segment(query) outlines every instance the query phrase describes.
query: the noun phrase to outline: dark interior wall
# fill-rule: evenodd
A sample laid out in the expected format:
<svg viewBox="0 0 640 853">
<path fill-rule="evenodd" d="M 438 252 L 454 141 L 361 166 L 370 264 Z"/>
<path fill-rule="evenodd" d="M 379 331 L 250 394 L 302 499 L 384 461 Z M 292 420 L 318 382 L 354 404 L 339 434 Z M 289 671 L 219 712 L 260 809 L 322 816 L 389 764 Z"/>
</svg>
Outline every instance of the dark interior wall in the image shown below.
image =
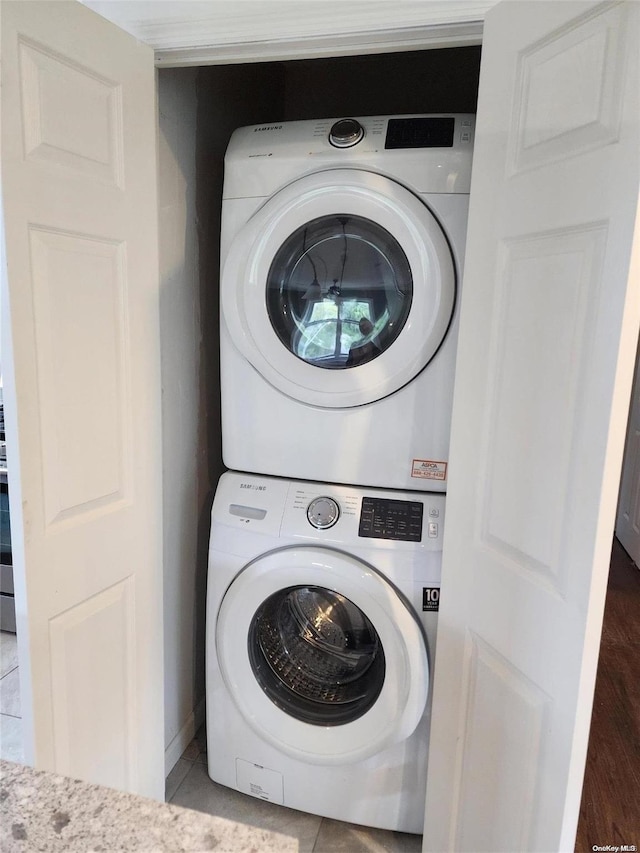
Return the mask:
<svg viewBox="0 0 640 853">
<path fill-rule="evenodd" d="M 481 47 L 468 47 L 297 61 L 285 63 L 285 120 L 355 116 L 434 112 L 476 112 Z"/>
</svg>

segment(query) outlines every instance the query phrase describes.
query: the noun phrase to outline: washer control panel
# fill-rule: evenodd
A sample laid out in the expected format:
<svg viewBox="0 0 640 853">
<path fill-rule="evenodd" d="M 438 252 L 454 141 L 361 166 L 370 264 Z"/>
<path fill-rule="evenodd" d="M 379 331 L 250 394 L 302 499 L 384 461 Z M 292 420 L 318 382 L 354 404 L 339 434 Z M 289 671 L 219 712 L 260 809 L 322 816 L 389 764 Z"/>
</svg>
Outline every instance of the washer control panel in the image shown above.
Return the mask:
<svg viewBox="0 0 640 853">
<path fill-rule="evenodd" d="M 422 501 L 412 501 L 363 496 L 358 533 L 359 537 L 416 542 L 420 542 L 422 538 L 423 516 L 424 505 Z"/>
<path fill-rule="evenodd" d="M 220 478 L 212 510 L 212 524 L 236 530 L 244 536 L 251 534 L 316 543 L 330 543 L 347 549 L 351 546 L 394 552 L 417 551 L 441 551 L 445 518 L 446 494 L 409 491 L 404 492 L 302 481 L 289 481 L 273 477 L 238 473 L 228 471 Z"/>
<path fill-rule="evenodd" d="M 320 496 L 312 500 L 307 507 L 307 517 L 311 525 L 317 529 L 323 530 L 332 527 L 338 520 L 340 513 L 340 509 L 338 503 L 333 498 L 325 496 Z"/>
<path fill-rule="evenodd" d="M 384 547 L 441 551 L 446 496 L 441 494 L 402 492 L 295 481 L 291 483 L 282 518 L 281 536 L 301 537 L 306 540 L 336 543 L 357 543 L 369 547 Z"/>
</svg>

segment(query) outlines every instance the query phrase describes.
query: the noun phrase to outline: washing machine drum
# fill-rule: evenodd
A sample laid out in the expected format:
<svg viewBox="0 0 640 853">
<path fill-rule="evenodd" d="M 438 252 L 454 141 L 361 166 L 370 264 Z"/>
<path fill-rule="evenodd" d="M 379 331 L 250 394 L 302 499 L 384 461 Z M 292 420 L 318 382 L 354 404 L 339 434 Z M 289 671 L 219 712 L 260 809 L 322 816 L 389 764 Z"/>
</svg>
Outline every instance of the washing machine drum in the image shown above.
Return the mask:
<svg viewBox="0 0 640 853">
<path fill-rule="evenodd" d="M 296 586 L 282 589 L 271 595 L 256 611 L 249 631 L 248 647 L 253 671 L 261 687 L 273 702 L 293 717 L 316 725 L 335 725 L 358 719 L 376 702 L 384 683 L 385 661 L 382 644 L 373 624 L 357 606 L 340 594 L 324 587 Z"/>
<path fill-rule="evenodd" d="M 216 624 L 216 650 L 223 679 L 239 711 L 259 736 L 288 754 L 308 762 L 330 764 L 361 760 L 412 734 L 425 711 L 429 680 L 426 646 L 421 626 L 407 603 L 379 573 L 354 558 L 327 548 L 283 548 L 254 561 L 237 576 L 223 598 Z"/>
<path fill-rule="evenodd" d="M 257 211 L 233 241 L 223 268 L 221 284 L 223 317 L 232 340 L 244 356 L 272 385 L 296 400 L 325 407 L 356 407 L 386 397 L 412 380 L 433 358 L 444 338 L 452 318 L 456 289 L 455 266 L 442 228 L 424 203 L 404 187 L 379 174 L 349 169 L 325 171 L 303 177 L 276 193 Z"/>
</svg>

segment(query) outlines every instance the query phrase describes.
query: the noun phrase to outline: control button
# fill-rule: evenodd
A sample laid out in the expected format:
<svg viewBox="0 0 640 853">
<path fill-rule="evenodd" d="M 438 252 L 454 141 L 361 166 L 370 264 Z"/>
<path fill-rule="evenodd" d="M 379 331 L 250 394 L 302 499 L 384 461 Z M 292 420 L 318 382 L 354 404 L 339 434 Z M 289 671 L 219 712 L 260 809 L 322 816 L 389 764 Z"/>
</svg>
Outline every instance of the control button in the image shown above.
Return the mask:
<svg viewBox="0 0 640 853">
<path fill-rule="evenodd" d="M 428 527 L 428 538 L 437 538 L 438 534 L 438 523 L 434 522 L 429 522 Z"/>
<path fill-rule="evenodd" d="M 360 123 L 353 119 L 341 119 L 332 126 L 329 133 L 329 141 L 334 147 L 341 148 L 347 148 L 355 145 L 363 139 L 364 135 L 364 129 Z"/>
<path fill-rule="evenodd" d="M 439 509 L 436 507 L 431 507 L 429 510 L 429 516 L 432 518 L 438 518 L 440 513 Z"/>
<path fill-rule="evenodd" d="M 340 511 L 338 503 L 334 499 L 324 496 L 313 499 L 307 509 L 307 517 L 311 525 L 318 529 L 328 529 L 336 523 L 339 517 Z"/>
</svg>

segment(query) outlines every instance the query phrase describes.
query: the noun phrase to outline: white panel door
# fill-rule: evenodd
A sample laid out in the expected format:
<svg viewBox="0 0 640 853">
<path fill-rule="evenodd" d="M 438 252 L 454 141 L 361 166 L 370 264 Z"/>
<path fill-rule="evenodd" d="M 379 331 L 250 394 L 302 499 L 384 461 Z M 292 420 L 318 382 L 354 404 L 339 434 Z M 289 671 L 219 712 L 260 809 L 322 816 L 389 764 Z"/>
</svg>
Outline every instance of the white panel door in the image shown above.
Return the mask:
<svg viewBox="0 0 640 853">
<path fill-rule="evenodd" d="M 636 370 L 628 424 L 616 525 L 616 535 L 637 566 L 640 566 L 640 370 L 636 362 Z"/>
<path fill-rule="evenodd" d="M 152 51 L 78 3 L 2 2 L 2 180 L 6 260 L 3 266 L 3 360 L 9 453 L 11 511 L 26 759 L 35 766 L 163 799 L 163 729 L 160 410 L 154 72 Z"/>
<path fill-rule="evenodd" d="M 506 2 L 489 12 L 485 25 L 455 397 L 425 827 L 425 850 L 486 851 L 573 850 L 579 809 L 627 411 L 639 329 L 638 244 L 632 257 L 639 184 L 638 3 Z"/>
</svg>

